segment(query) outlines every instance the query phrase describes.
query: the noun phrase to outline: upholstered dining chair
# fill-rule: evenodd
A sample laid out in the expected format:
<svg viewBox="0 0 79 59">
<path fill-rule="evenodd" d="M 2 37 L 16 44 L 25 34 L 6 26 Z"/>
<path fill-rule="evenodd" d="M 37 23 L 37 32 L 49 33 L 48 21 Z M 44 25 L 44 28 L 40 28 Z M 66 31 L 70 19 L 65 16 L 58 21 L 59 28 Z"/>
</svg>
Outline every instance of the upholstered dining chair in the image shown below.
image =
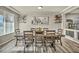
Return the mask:
<svg viewBox="0 0 79 59">
<path fill-rule="evenodd" d="M 33 36 L 33 31 L 25 31 L 23 32 L 24 36 L 24 51 L 25 53 L 25 49 L 29 47 L 29 46 L 33 46 L 33 41 L 34 43 Z"/>
</svg>

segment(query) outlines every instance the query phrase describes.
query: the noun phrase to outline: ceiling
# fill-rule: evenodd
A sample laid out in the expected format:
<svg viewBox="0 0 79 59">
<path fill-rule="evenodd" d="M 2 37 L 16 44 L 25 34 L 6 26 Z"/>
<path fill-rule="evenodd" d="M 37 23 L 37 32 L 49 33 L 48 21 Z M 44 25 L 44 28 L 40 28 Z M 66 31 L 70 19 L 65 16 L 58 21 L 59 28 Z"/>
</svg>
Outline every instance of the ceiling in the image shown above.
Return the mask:
<svg viewBox="0 0 79 59">
<path fill-rule="evenodd" d="M 79 8 L 78 8 L 74 10 L 73 10 L 70 12 L 68 13 L 72 13 L 79 14 Z"/>
<path fill-rule="evenodd" d="M 16 9 L 18 11 L 23 14 L 36 13 L 59 13 L 63 10 L 69 6 L 43 6 L 43 9 L 39 10 L 38 7 L 39 6 L 12 6 L 12 8 Z"/>
</svg>

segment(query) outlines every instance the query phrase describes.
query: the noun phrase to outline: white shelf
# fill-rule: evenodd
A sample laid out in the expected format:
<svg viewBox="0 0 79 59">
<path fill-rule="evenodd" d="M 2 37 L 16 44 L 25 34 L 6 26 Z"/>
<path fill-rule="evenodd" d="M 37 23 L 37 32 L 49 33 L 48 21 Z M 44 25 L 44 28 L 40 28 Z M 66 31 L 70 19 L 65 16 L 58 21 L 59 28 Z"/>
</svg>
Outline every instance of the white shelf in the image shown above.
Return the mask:
<svg viewBox="0 0 79 59">
<path fill-rule="evenodd" d="M 79 30 L 71 29 L 65 29 L 63 30 L 74 31 L 79 32 Z"/>
<path fill-rule="evenodd" d="M 70 31 L 74 31 L 74 29 L 64 29 Z"/>
</svg>

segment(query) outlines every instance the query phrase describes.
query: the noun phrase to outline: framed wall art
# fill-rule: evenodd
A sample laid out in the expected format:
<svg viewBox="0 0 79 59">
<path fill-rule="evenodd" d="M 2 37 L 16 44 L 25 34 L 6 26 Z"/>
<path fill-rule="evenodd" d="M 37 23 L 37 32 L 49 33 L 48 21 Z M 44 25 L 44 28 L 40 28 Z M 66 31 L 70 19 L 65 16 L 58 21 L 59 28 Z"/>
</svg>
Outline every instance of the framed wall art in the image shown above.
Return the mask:
<svg viewBox="0 0 79 59">
<path fill-rule="evenodd" d="M 40 25 L 38 24 L 47 25 L 49 24 L 49 17 L 34 17 L 33 21 L 32 19 L 32 24 L 35 25 Z"/>
</svg>

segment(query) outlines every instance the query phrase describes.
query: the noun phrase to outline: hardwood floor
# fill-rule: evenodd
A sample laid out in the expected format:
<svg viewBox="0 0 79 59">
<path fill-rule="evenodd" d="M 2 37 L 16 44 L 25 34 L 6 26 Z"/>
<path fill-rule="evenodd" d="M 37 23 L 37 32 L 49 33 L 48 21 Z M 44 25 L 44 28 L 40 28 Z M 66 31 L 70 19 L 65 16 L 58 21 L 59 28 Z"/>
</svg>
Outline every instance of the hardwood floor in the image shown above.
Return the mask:
<svg viewBox="0 0 79 59">
<path fill-rule="evenodd" d="M 36 48 L 36 52 L 34 52 L 34 46 L 29 46 L 31 47 L 26 48 L 26 53 L 79 53 L 79 44 L 70 40 L 66 39 L 67 38 L 62 38 L 62 47 L 59 42 L 56 42 L 56 51 L 52 48 L 54 47 L 49 47 L 51 46 L 47 47 L 47 51 L 45 52 L 43 51 L 43 47 L 38 47 Z M 24 52 L 23 49 L 24 51 L 23 43 L 21 42 L 18 43 L 18 46 L 15 46 L 15 40 L 14 40 L 10 42 L 4 46 L 0 48 L 0 53 L 24 53 Z"/>
</svg>

